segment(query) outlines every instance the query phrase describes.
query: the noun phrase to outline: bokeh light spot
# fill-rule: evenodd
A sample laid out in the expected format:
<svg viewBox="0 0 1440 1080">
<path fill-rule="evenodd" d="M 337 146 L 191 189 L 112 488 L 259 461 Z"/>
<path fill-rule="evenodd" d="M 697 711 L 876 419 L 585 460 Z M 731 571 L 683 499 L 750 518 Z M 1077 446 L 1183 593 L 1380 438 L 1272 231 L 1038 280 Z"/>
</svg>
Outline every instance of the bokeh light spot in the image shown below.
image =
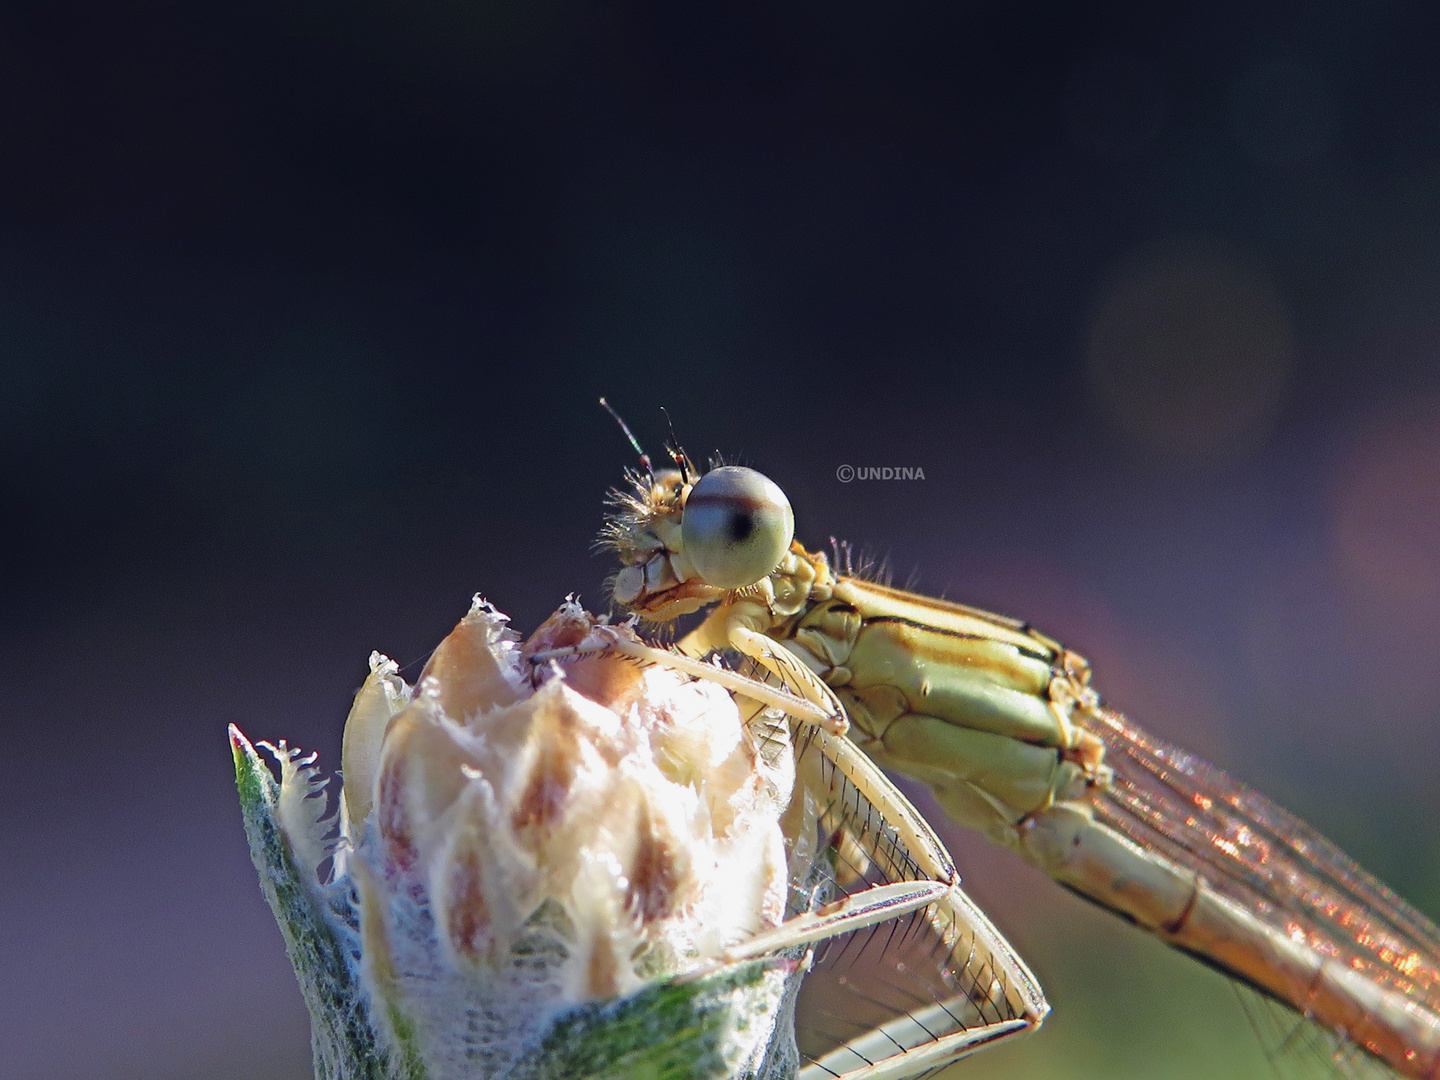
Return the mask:
<svg viewBox="0 0 1440 1080">
<path fill-rule="evenodd" d="M 1248 647 L 1257 692 L 1266 702 L 1266 728 L 1275 735 L 1364 756 L 1368 768 L 1410 774 L 1427 771 L 1428 759 L 1415 755 L 1415 747 L 1433 740 L 1440 711 L 1440 667 L 1433 659 L 1440 650 L 1440 398 L 1422 398 L 1375 409 L 1342 443 L 1327 493 L 1324 545 L 1312 551 L 1292 551 L 1256 589 L 1250 601 Z"/>
<path fill-rule="evenodd" d="M 1425 632 L 1430 647 L 1437 645 L 1435 628 L 1440 626 L 1440 399 L 1429 398 L 1376 413 L 1341 466 L 1332 493 L 1334 552 L 1342 581 L 1359 611 L 1406 634 Z"/>
<path fill-rule="evenodd" d="M 1086 361 L 1090 386 L 1122 432 L 1164 460 L 1230 459 L 1257 443 L 1269 429 L 1282 402 L 1294 365 L 1294 336 L 1288 311 L 1264 276 L 1238 262 L 1212 253 L 1170 254 L 1145 261 L 1118 279 L 1097 309 L 1090 328 Z"/>
</svg>

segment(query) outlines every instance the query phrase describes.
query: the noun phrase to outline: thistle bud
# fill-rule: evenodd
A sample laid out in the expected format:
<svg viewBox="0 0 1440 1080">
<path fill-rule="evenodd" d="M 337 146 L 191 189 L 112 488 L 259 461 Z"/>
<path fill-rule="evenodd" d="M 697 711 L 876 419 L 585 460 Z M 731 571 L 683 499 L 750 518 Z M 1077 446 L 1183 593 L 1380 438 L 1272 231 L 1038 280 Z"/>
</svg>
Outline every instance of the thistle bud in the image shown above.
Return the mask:
<svg viewBox="0 0 1440 1080">
<path fill-rule="evenodd" d="M 237 729 L 231 733 L 251 850 L 310 1008 L 317 1077 L 574 1078 L 648 1071 L 677 1079 L 786 1074 L 794 1063 L 775 1024 L 796 981 L 794 962 L 772 957 L 731 966 L 720 963 L 724 950 L 783 922 L 791 882 L 781 818 L 790 804 L 795 769 L 790 753 L 760 753 L 727 692 L 662 667 L 642 668 L 602 648 L 624 629 L 603 625 L 569 601 L 523 644 L 498 612 L 478 600 L 409 687 L 393 663 L 376 653 L 346 724 L 343 747 L 344 783 L 335 817 L 323 819 L 324 789 L 311 756 L 265 744 L 281 766 L 278 785 Z"/>
</svg>

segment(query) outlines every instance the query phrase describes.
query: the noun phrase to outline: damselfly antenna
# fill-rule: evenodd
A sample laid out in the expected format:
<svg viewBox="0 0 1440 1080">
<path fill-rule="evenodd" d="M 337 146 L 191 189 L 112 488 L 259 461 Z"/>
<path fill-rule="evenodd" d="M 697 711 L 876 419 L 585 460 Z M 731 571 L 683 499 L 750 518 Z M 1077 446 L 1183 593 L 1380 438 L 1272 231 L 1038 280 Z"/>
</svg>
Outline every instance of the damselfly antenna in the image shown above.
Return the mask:
<svg viewBox="0 0 1440 1080">
<path fill-rule="evenodd" d="M 661 411 L 666 420 L 669 438 L 667 450 L 672 459 L 681 471 L 683 482 L 688 485 L 693 482 L 692 477 L 693 466 L 680 445 L 674 429 L 673 422 L 667 410 L 662 406 Z"/>
<path fill-rule="evenodd" d="M 600 404 L 618 424 L 628 441 L 639 457 L 641 464 L 653 482 L 654 478 L 654 470 L 650 457 L 642 448 L 624 420 L 608 403 L 603 396 L 598 399 Z"/>
</svg>

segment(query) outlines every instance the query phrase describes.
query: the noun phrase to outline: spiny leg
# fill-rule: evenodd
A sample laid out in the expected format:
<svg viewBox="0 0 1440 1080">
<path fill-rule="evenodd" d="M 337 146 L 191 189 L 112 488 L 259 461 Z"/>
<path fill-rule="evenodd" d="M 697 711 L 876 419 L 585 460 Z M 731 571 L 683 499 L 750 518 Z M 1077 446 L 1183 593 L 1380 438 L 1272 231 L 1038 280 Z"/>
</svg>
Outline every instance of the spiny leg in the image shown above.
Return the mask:
<svg viewBox="0 0 1440 1080">
<path fill-rule="evenodd" d="M 533 663 L 600 653 L 620 654 L 644 662 L 665 666 L 696 678 L 713 682 L 732 692 L 749 697 L 799 720 L 837 734 L 843 734 L 848 727 L 848 721 L 836 702 L 836 712 L 832 712 L 805 698 L 689 656 L 647 645 L 612 628 L 597 627 L 597 640 L 583 642 L 577 645 L 536 653 L 531 659 Z"/>
<path fill-rule="evenodd" d="M 685 655 L 698 658 L 725 648 L 734 649 L 779 679 L 787 690 L 822 710 L 828 719 L 821 726 L 836 734 L 843 734 L 848 726 L 843 707 L 829 687 L 797 655 L 763 631 L 770 626 L 771 618 L 767 610 L 758 603 L 739 601 L 716 608 L 702 623 L 677 643 L 677 649 Z"/>
</svg>

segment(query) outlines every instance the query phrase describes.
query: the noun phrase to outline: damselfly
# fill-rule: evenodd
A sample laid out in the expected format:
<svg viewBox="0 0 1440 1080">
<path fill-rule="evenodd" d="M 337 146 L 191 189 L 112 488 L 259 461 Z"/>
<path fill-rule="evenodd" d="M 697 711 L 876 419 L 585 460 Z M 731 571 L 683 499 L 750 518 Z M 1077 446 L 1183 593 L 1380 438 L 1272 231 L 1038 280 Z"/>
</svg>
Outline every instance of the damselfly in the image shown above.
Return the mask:
<svg viewBox="0 0 1440 1080">
<path fill-rule="evenodd" d="M 799 703 L 780 706 L 807 720 L 843 728 L 880 766 L 925 782 L 949 816 L 1019 854 L 1059 882 L 1288 1007 L 1407 1078 L 1440 1078 L 1440 930 L 1304 822 L 1200 759 L 1150 735 L 1101 702 L 1084 659 L 1021 621 L 868 581 L 793 541 L 793 515 L 782 489 L 754 470 L 723 465 L 701 475 L 678 447 L 670 448 L 676 468 L 654 471 L 645 455 L 627 490 L 614 493 L 602 541 L 623 564 L 610 585 L 617 605 L 651 623 L 663 623 L 714 606 L 702 623 L 677 643 L 678 652 L 697 658 L 725 649 L 741 654 Z"/>
</svg>

